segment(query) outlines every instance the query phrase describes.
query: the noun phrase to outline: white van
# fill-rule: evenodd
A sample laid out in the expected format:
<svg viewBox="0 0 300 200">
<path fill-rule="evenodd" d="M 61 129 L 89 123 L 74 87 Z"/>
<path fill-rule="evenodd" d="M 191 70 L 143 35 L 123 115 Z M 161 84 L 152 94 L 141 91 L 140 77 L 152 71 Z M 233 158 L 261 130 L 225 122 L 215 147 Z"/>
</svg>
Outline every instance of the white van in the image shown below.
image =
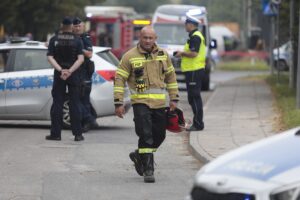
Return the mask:
<svg viewBox="0 0 300 200">
<path fill-rule="evenodd" d="M 206 165 L 197 173 L 194 184 L 190 194 L 185 200 L 300 200 L 300 127 L 290 130 L 234 150 L 219 157 Z"/>
<path fill-rule="evenodd" d="M 162 5 L 157 8 L 153 16 L 152 25 L 156 32 L 158 37 L 157 42 L 159 46 L 167 50 L 172 59 L 172 61 L 176 71 L 178 84 L 180 89 L 186 89 L 185 81 L 185 77 L 180 70 L 180 64 L 181 60 L 173 56 L 173 52 L 180 50 L 181 52 L 184 48 L 184 46 L 188 38 L 188 34 L 185 29 L 186 14 L 189 10 L 196 9 L 200 10 L 199 14 L 195 15 L 200 21 L 198 29 L 201 31 L 205 39 L 207 50 L 206 72 L 206 76 L 202 83 L 202 90 L 209 90 L 210 77 L 211 65 L 210 67 L 211 61 L 209 48 L 210 46 L 210 37 L 208 27 L 207 12 L 205 7 L 190 5 L 179 5 L 172 4 L 168 5 Z"/>
</svg>

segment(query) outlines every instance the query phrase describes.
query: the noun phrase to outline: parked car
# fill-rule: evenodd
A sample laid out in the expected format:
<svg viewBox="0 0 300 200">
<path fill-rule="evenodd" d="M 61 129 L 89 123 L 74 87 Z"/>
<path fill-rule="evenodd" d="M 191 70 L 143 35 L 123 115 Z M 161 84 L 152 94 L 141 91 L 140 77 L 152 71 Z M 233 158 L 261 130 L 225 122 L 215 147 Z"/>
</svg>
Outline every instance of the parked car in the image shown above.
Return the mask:
<svg viewBox="0 0 300 200">
<path fill-rule="evenodd" d="M 47 50 L 45 43 L 33 41 L 0 44 L 0 120 L 50 120 L 50 110 L 52 103 L 52 99 L 51 92 L 53 80 L 53 74 L 54 70 L 52 66 L 48 63 L 46 54 Z M 92 59 L 95 64 L 95 71 L 92 78 L 91 104 L 92 104 L 95 116 L 100 117 L 114 115 L 113 94 L 113 81 L 118 61 L 114 55 L 110 52 L 110 48 L 102 47 L 93 47 L 93 54 Z M 68 99 L 67 97 L 64 104 L 63 116 L 64 125 L 69 127 L 70 123 Z M 125 90 L 125 105 L 127 111 L 130 107 L 130 102 L 128 89 Z"/>
<path fill-rule="evenodd" d="M 300 200 L 300 158 L 299 154 L 300 150 L 300 127 L 285 132 L 239 148 L 223 155 L 214 160 L 206 165 L 197 173 L 194 184 L 190 194 L 186 199 L 193 200 Z"/>
<path fill-rule="evenodd" d="M 292 45 L 291 41 L 288 41 L 278 48 L 273 49 L 274 66 L 276 70 L 278 65 L 278 69 L 282 71 L 284 70 L 285 71 L 289 70 L 290 65 L 290 61 L 292 54 Z M 278 51 L 279 49 L 279 53 L 278 55 Z"/>
</svg>

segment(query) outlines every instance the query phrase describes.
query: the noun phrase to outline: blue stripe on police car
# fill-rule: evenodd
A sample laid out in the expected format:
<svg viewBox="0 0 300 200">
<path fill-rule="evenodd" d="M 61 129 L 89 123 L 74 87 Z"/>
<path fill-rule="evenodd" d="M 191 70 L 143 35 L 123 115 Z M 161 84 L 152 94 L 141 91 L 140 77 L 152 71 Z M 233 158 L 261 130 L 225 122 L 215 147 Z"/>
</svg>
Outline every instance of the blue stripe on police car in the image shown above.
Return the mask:
<svg viewBox="0 0 300 200">
<path fill-rule="evenodd" d="M 53 78 L 52 74 L 51 76 L 44 75 L 46 76 L 23 77 L 21 78 L 10 78 L 6 80 L 6 87 L 3 85 L 5 84 L 0 84 L 0 90 L 4 90 L 4 86 L 6 89 L 7 90 L 13 90 L 26 89 L 30 89 L 45 88 L 52 87 L 53 82 Z M 92 80 L 93 84 L 101 84 L 105 82 L 106 80 L 104 79 L 96 73 L 94 73 L 92 77 Z"/>
</svg>

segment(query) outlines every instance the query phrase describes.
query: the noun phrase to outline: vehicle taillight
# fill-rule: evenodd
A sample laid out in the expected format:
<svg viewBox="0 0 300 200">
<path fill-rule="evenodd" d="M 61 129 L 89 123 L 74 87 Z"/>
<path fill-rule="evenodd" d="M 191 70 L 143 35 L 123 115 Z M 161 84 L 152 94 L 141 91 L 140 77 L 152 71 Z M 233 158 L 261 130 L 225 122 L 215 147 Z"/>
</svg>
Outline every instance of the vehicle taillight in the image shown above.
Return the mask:
<svg viewBox="0 0 300 200">
<path fill-rule="evenodd" d="M 116 71 L 114 70 L 97 70 L 98 75 L 99 75 L 103 78 L 108 81 L 114 81 L 115 77 L 115 75 Z"/>
</svg>

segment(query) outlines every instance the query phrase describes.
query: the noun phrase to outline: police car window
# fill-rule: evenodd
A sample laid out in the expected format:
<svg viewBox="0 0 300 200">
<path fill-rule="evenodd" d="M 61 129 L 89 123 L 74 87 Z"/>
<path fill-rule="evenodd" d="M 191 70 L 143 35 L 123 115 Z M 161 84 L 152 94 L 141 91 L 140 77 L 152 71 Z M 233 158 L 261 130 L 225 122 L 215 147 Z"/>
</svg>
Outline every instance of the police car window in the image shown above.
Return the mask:
<svg viewBox="0 0 300 200">
<path fill-rule="evenodd" d="M 119 62 L 117 58 L 109 51 L 102 51 L 104 52 L 100 52 L 96 53 L 96 54 L 108 62 L 116 66 L 118 66 Z"/>
<path fill-rule="evenodd" d="M 14 65 L 13 67 L 14 71 L 20 71 L 33 70 L 46 69 L 51 68 L 51 66 L 48 61 L 46 56 L 47 50 L 45 49 L 18 49 L 20 50 L 16 50 Z"/>
<path fill-rule="evenodd" d="M 9 50 L 2 50 L 4 51 L 0 51 L 0 73 L 5 71 L 5 66 L 6 68 L 9 52 Z"/>
</svg>

